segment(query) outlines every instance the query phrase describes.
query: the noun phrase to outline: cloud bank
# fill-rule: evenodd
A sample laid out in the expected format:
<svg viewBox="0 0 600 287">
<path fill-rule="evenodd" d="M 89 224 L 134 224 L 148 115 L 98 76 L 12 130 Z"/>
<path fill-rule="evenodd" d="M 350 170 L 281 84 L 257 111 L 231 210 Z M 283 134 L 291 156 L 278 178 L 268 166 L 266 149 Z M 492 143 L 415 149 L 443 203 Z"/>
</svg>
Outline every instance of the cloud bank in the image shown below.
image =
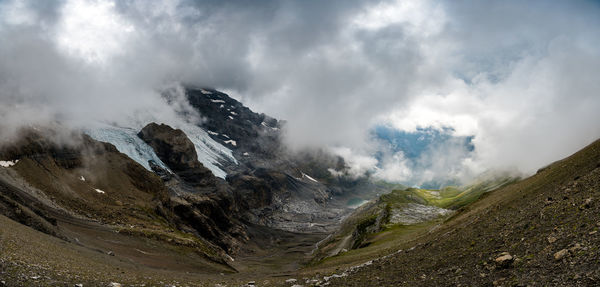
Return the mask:
<svg viewBox="0 0 600 287">
<path fill-rule="evenodd" d="M 78 0 L 50 1 L 0 0 L 0 133 L 6 135 L 19 126 L 55 121 L 81 128 L 99 121 L 138 126 L 152 116 L 167 122 L 178 120 L 175 109 L 186 109 L 184 102 L 166 104 L 159 91 L 185 83 L 225 90 L 257 110 L 288 121 L 286 140 L 291 147 L 331 146 L 362 171 L 378 165 L 372 154 L 380 148 L 372 141 L 371 130 L 375 125 L 384 124 L 409 132 L 421 127 L 453 127 L 455 136 L 472 136 L 475 150 L 466 157 L 455 155 L 451 159 L 443 157 L 450 152 L 431 151 L 430 158 L 442 158 L 434 169 L 413 170 L 409 173 L 475 174 L 484 170 L 515 167 L 527 173 L 567 155 L 600 136 L 600 24 L 600 5 L 592 1 L 570 1 L 566 3 L 549 3 L 545 1 L 503 1 L 498 3 L 457 1 L 262 1 L 250 4 L 246 1 L 200 1 L 174 0 L 155 3 L 137 0 Z M 385 159 L 385 178 L 403 180 L 407 174 L 402 155 L 395 152 Z M 456 161 L 460 161 L 460 171 L 455 170 Z"/>
</svg>

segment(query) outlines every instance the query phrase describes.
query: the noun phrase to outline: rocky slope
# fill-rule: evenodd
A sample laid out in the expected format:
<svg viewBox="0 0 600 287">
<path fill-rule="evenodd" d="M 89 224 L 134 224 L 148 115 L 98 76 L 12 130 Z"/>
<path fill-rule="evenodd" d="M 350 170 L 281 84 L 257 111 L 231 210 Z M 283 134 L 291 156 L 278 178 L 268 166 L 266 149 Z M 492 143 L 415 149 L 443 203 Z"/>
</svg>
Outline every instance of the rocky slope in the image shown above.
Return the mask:
<svg viewBox="0 0 600 287">
<path fill-rule="evenodd" d="M 538 171 L 536 175 L 492 192 L 440 225 L 424 227 L 428 231 L 399 243 L 388 250 L 387 255 L 356 268 L 352 268 L 321 281 L 319 285 L 338 286 L 585 286 L 600 285 L 600 271 L 598 264 L 600 257 L 600 206 L 596 202 L 600 194 L 600 141 L 596 141 L 581 151 Z"/>
</svg>

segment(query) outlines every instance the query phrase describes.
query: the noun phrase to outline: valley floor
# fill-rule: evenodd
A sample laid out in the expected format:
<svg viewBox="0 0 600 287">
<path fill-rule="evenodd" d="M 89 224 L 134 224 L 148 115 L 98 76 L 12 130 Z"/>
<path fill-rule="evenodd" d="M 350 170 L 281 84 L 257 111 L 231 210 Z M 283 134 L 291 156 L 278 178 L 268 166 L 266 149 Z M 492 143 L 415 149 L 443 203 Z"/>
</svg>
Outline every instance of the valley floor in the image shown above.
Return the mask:
<svg viewBox="0 0 600 287">
<path fill-rule="evenodd" d="M 89 236 L 80 238 L 80 244 L 70 243 L 42 233 L 0 215 L 0 280 L 4 286 L 107 286 L 111 282 L 118 282 L 126 286 L 239 286 L 254 281 L 256 286 L 559 286 L 600 286 L 600 140 L 570 157 L 542 169 L 534 176 L 486 194 L 448 219 L 407 226 L 392 227 L 370 237 L 368 246 L 353 250 L 306 265 L 317 242 L 325 238 L 325 234 L 303 234 L 281 233 L 275 248 L 241 256 L 232 265 L 240 272 L 232 273 L 184 250 L 167 250 L 156 241 L 130 242 L 122 235 L 100 229 L 90 232 L 78 231 Z M 63 228 L 71 230 L 88 227 L 66 222 Z M 94 246 L 106 246 L 106 250 L 96 250 L 84 247 L 92 240 Z M 144 245 L 144 249 L 136 250 L 136 244 Z M 107 254 L 109 247 L 116 255 Z M 165 251 L 165 256 L 152 257 Z"/>
<path fill-rule="evenodd" d="M 317 242 L 327 235 L 321 234 L 297 234 L 286 232 L 279 234 L 281 241 L 272 249 L 252 254 L 244 254 L 231 263 L 237 272 L 214 263 L 185 248 L 177 249 L 158 241 L 122 235 L 101 226 L 94 226 L 80 222 L 71 224 L 61 223 L 61 228 L 77 234 L 78 244 L 67 242 L 40 232 L 0 215 L 0 282 L 0 286 L 74 286 L 79 283 L 85 286 L 108 286 L 112 281 L 127 286 L 217 286 L 238 286 L 258 279 L 267 284 L 281 281 L 300 268 L 302 263 L 310 259 L 311 252 Z"/>
</svg>

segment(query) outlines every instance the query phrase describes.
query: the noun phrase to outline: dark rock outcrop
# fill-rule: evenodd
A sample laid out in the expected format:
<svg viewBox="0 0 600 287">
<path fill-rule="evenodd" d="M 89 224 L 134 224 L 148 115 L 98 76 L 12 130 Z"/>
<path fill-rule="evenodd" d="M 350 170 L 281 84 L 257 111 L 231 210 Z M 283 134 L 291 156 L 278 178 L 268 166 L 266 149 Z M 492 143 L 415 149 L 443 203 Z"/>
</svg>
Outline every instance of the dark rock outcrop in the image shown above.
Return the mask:
<svg viewBox="0 0 600 287">
<path fill-rule="evenodd" d="M 215 244 L 230 254 L 235 254 L 239 249 L 241 242 L 248 239 L 246 235 L 244 226 L 237 221 L 227 210 L 222 208 L 217 199 L 202 195 L 188 194 L 184 194 L 180 196 L 172 198 L 173 211 L 178 218 L 177 222 L 180 229 L 193 233 Z"/>
<path fill-rule="evenodd" d="M 193 233 L 215 244 L 232 255 L 239 249 L 240 241 L 247 240 L 244 225 L 236 219 L 239 214 L 238 202 L 231 189 L 223 182 L 219 180 L 206 168 L 198 160 L 194 145 L 184 132 L 164 124 L 150 123 L 139 132 L 138 136 L 152 147 L 160 159 L 186 184 L 190 184 L 193 188 L 187 189 L 178 184 L 172 184 L 171 189 L 175 191 L 177 195 L 171 197 L 171 204 L 173 212 L 176 217 L 175 221 L 180 229 Z M 167 172 L 151 163 L 151 167 L 165 180 L 171 179 Z"/>
<path fill-rule="evenodd" d="M 272 204 L 273 189 L 265 179 L 249 174 L 237 174 L 228 178 L 228 181 L 235 191 L 236 200 L 240 203 L 240 207 L 246 210 L 261 208 Z"/>
<path fill-rule="evenodd" d="M 189 183 L 196 186 L 208 186 L 215 185 L 216 178 L 209 169 L 205 168 L 198 160 L 196 151 L 194 145 L 185 134 L 182 130 L 173 128 L 164 124 L 159 125 L 155 123 L 150 123 L 139 132 L 138 136 L 154 149 L 159 158 L 184 180 Z"/>
</svg>

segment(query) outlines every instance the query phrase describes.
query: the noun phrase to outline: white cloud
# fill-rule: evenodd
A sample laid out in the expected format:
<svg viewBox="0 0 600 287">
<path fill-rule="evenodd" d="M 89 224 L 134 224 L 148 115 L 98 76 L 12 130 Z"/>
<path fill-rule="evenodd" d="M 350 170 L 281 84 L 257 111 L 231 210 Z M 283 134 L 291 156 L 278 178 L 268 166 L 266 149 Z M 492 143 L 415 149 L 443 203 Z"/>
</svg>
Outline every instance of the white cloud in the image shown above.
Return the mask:
<svg viewBox="0 0 600 287">
<path fill-rule="evenodd" d="M 381 167 L 374 168 L 375 172 L 374 172 L 373 176 L 380 179 L 391 182 L 406 182 L 411 180 L 413 176 L 413 172 L 409 165 L 407 160 L 404 156 L 402 152 L 399 152 L 383 158 L 383 162 L 381 163 Z"/>
<path fill-rule="evenodd" d="M 294 146 L 341 146 L 357 172 L 374 168 L 369 128 L 383 121 L 405 130 L 414 130 L 417 126 L 454 127 L 456 136 L 474 135 L 475 152 L 470 159 L 461 159 L 465 170 L 461 171 L 448 164 L 431 167 L 426 174 L 462 174 L 470 170 L 517 166 L 526 172 L 566 155 L 600 136 L 600 99 L 597 95 L 600 73 L 600 24 L 597 16 L 600 9 L 596 3 L 577 1 L 544 3 L 536 1 L 513 1 L 468 3 L 455 1 L 327 1 L 316 4 L 309 1 L 263 1 L 256 3 L 217 1 L 120 1 L 98 0 L 36 1 L 17 0 L 0 2 L 0 131 L 10 130 L 20 125 L 59 120 L 77 126 L 96 121 L 112 121 L 140 125 L 151 114 L 173 121 L 175 108 L 186 109 L 185 105 L 166 106 L 158 91 L 178 81 L 230 91 L 259 111 L 288 120 L 287 143 Z M 384 177 L 416 175 L 414 170 L 407 170 L 400 155 L 390 154 Z"/>
<path fill-rule="evenodd" d="M 472 158 L 465 162 L 464 168 L 480 172 L 492 168 L 502 169 L 517 167 L 523 172 L 530 173 L 540 167 L 569 154 L 589 143 L 600 136 L 600 129 L 597 124 L 600 117 L 597 111 L 600 107 L 600 99 L 594 96 L 595 91 L 600 90 L 600 84 L 592 79 L 591 75 L 600 75 L 599 51 L 590 51 L 586 46 L 587 40 L 563 36 L 550 40 L 544 53 L 523 54 L 520 59 L 510 63 L 502 73 L 504 78 L 491 80 L 485 75 L 476 76 L 470 84 L 458 79 L 446 82 L 445 86 L 438 87 L 439 94 L 419 96 L 408 108 L 397 111 L 381 119 L 389 122 L 400 130 L 413 131 L 418 127 L 439 127 L 450 126 L 456 130 L 456 135 L 473 135 L 476 148 Z"/>
<path fill-rule="evenodd" d="M 345 162 L 349 169 L 348 171 L 348 175 L 355 178 L 363 176 L 368 172 L 374 171 L 378 162 L 374 157 L 358 153 L 349 148 L 345 147 L 336 147 L 330 149 L 332 153 L 345 159 Z"/>
<path fill-rule="evenodd" d="M 37 20 L 35 15 L 26 5 L 24 1 L 12 0 L 14 1 L 7 1 L 0 3 L 0 15 L 3 17 L 0 17 L 1 20 L 10 25 L 33 25 Z"/>
<path fill-rule="evenodd" d="M 134 26 L 130 23 L 116 11 L 114 2 L 107 0 L 68 0 L 62 8 L 62 16 L 56 28 L 57 31 L 55 40 L 60 48 L 73 55 L 80 57 L 86 61 L 92 63 L 104 63 L 111 57 L 124 52 L 127 47 L 125 43 L 132 35 L 135 31 Z"/>
<path fill-rule="evenodd" d="M 411 1 L 396 0 L 387 2 L 380 2 L 373 6 L 367 8 L 364 12 L 359 14 L 354 17 L 352 22 L 360 29 L 378 30 L 393 25 L 403 24 L 407 26 L 407 30 L 413 34 L 418 34 L 422 37 L 426 37 L 430 35 L 434 35 L 442 32 L 446 15 L 440 4 L 430 1 L 409 0 Z"/>
</svg>

